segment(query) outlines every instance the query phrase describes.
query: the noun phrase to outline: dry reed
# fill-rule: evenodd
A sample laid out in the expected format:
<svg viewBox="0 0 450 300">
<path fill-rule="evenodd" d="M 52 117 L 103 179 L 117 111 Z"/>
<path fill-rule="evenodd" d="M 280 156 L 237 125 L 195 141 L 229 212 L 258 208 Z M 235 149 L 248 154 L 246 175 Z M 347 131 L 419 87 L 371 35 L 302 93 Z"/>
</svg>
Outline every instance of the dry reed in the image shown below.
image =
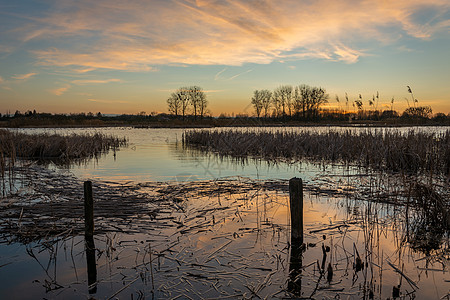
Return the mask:
<svg viewBox="0 0 450 300">
<path fill-rule="evenodd" d="M 65 136 L 61 135 L 45 133 L 39 134 L 28 134 L 5 130 L 0 129 L 0 152 L 2 159 L 2 171 L 3 169 L 4 156 L 13 159 L 16 157 L 26 159 L 36 159 L 40 160 L 49 159 L 56 159 L 64 163 L 74 160 L 87 159 L 97 156 L 111 149 L 115 150 L 127 144 L 126 138 L 119 138 L 98 133 L 90 134 L 73 134 Z"/>
<path fill-rule="evenodd" d="M 207 151 L 211 151 L 223 156 L 263 158 L 269 160 L 307 160 L 352 164 L 362 167 L 371 167 L 378 170 L 384 170 L 413 173 L 430 172 L 434 175 L 450 175 L 450 131 L 448 130 L 444 133 L 430 133 L 411 130 L 404 134 L 399 131 L 382 130 L 374 131 L 365 131 L 358 133 L 349 130 L 345 131 L 330 131 L 326 133 L 284 131 L 268 132 L 242 131 L 222 131 L 194 130 L 183 133 L 183 145 Z"/>
</svg>

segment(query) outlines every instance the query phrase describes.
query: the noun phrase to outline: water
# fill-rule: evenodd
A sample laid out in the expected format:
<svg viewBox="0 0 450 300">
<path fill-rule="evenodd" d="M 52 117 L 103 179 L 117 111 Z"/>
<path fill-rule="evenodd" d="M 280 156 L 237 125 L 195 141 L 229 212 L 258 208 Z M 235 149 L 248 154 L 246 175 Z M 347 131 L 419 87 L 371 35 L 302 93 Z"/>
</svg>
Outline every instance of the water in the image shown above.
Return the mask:
<svg viewBox="0 0 450 300">
<path fill-rule="evenodd" d="M 236 162 L 231 159 L 219 159 L 213 155 L 183 150 L 181 145 L 182 135 L 185 129 L 136 129 L 128 127 L 123 128 L 55 129 L 17 129 L 21 131 L 29 133 L 45 132 L 62 134 L 94 132 L 99 132 L 120 137 L 126 137 L 129 141 L 129 147 L 120 149 L 116 154 L 110 152 L 97 160 L 92 160 L 86 164 L 71 167 L 70 171 L 80 178 L 97 180 L 146 182 L 151 181 L 186 181 L 207 180 L 231 176 L 242 176 L 257 179 L 286 179 L 296 176 L 301 177 L 307 181 L 321 172 L 322 167 L 306 162 L 269 164 L 265 162 L 249 163 Z M 418 127 L 384 128 L 336 127 L 322 126 L 324 127 L 306 127 L 284 128 L 271 127 L 263 128 L 231 128 L 231 130 L 267 130 L 271 131 L 284 130 L 325 132 L 331 130 L 343 131 L 348 130 L 356 131 L 373 130 L 398 130 L 405 132 L 412 130 L 418 131 L 423 130 L 438 132 L 443 132 L 446 127 Z M 229 130 L 229 128 L 222 128 L 218 130 Z"/>
<path fill-rule="evenodd" d="M 420 233 L 420 212 L 408 211 L 402 206 L 371 202 L 378 194 L 374 187 L 386 187 L 393 192 L 403 189 L 393 178 L 342 166 L 326 166 L 306 162 L 269 164 L 250 160 L 244 163 L 227 158 L 219 159 L 215 155 L 183 150 L 181 146 L 182 129 L 101 128 L 97 129 L 20 129 L 27 132 L 55 132 L 64 134 L 96 131 L 129 139 L 129 147 L 121 149 L 115 155 L 111 152 L 95 160 L 68 168 L 52 165 L 50 169 L 59 171 L 53 177 L 41 176 L 43 184 L 67 182 L 67 190 L 44 197 L 38 193 L 28 196 L 27 203 L 43 198 L 56 202 L 70 199 L 64 193 L 76 188 L 77 182 L 63 181 L 68 171 L 81 181 L 90 179 L 96 182 L 106 182 L 96 193 L 108 188 L 108 182 L 120 183 L 124 191 L 130 190 L 149 199 L 166 199 L 170 203 L 177 199 L 173 208 L 155 207 L 156 216 L 140 215 L 138 206 L 135 215 L 124 218 L 100 218 L 98 227 L 114 225 L 117 229 L 96 235 L 94 256 L 86 250 L 83 237 L 64 234 L 44 238 L 37 242 L 24 245 L 18 243 L 0 244 L 0 298 L 30 299 L 43 298 L 53 299 L 108 298 L 113 296 L 121 299 L 222 298 L 287 298 L 294 297 L 369 299 L 384 299 L 395 296 L 394 288 L 398 287 L 401 299 L 448 299 L 450 291 L 448 235 L 427 237 L 439 241 L 433 250 L 413 249 L 412 242 Z M 304 215 L 306 249 L 301 256 L 301 267 L 294 267 L 290 241 L 289 197 L 286 190 L 286 181 L 278 181 L 274 186 L 261 184 L 258 180 L 288 179 L 295 176 L 303 178 L 305 182 Z M 89 287 L 88 258 L 96 260 L 96 279 L 95 290 Z M 291 288 L 292 274 L 301 275 L 300 292 Z M 321 271 L 323 258 L 322 245 L 330 248 L 325 260 L 325 270 Z M 282 129 L 328 131 L 329 127 Z M 334 272 L 330 282 L 326 280 L 328 263 Z M 364 264 L 362 269 L 354 268 L 358 254 Z M 24 208 L 22 222 L 33 212 Z M 335 130 L 367 130 L 343 127 Z M 444 130 L 428 127 L 415 130 Z"/>
</svg>

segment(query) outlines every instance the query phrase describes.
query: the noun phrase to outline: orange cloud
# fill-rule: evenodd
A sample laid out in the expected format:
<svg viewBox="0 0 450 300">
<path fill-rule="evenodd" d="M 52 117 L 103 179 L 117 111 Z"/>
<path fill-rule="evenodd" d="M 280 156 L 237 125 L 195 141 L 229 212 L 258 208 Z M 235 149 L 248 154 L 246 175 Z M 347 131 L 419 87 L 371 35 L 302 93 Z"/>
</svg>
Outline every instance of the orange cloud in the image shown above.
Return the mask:
<svg viewBox="0 0 450 300">
<path fill-rule="evenodd" d="M 89 79 L 85 80 L 73 80 L 72 83 L 75 84 L 81 85 L 90 84 L 98 84 L 105 83 L 116 82 L 120 82 L 123 80 L 117 79 L 108 79 L 102 80 Z"/>
<path fill-rule="evenodd" d="M 58 88 L 50 90 L 48 91 L 51 93 L 57 96 L 60 96 L 66 92 L 71 86 L 72 85 L 65 85 L 65 86 Z"/>
<path fill-rule="evenodd" d="M 117 100 L 113 100 L 97 99 L 89 98 L 88 101 L 93 102 L 108 104 L 125 104 L 129 103 L 129 101 Z"/>
<path fill-rule="evenodd" d="M 36 73 L 30 73 L 26 74 L 16 75 L 12 76 L 13 79 L 20 80 L 26 80 L 38 74 Z"/>
<path fill-rule="evenodd" d="M 23 33 L 22 40 L 45 39 L 51 44 L 53 40 L 66 39 L 71 46 L 65 49 L 55 47 L 33 51 L 41 64 L 45 65 L 74 68 L 75 72 L 85 72 L 97 69 L 108 69 L 132 71 L 154 71 L 157 65 L 241 65 L 247 63 L 267 64 L 276 61 L 285 61 L 311 58 L 354 63 L 364 56 L 371 54 L 371 49 L 361 48 L 360 42 L 392 43 L 404 36 L 427 40 L 439 32 L 448 30 L 450 22 L 446 16 L 450 7 L 448 0 L 348 1 L 331 1 L 327 0 L 309 1 L 288 0 L 284 1 L 266 0 L 187 0 L 112 2 L 107 0 L 83 1 L 62 1 L 61 8 L 56 13 L 40 18 L 18 30 Z M 420 14 L 425 10 L 432 13 L 427 17 Z"/>
</svg>

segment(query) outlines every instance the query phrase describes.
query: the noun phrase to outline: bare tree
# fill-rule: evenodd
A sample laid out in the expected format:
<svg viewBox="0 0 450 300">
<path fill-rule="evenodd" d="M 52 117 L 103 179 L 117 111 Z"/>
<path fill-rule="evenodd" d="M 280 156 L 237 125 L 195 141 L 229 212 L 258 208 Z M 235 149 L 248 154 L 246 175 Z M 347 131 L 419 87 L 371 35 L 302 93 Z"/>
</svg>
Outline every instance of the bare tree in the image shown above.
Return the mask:
<svg viewBox="0 0 450 300">
<path fill-rule="evenodd" d="M 189 88 L 187 87 L 180 87 L 175 93 L 178 98 L 179 103 L 180 101 L 181 114 L 184 121 L 186 115 L 188 112 L 188 108 L 190 103 L 190 99 L 188 91 L 189 91 Z"/>
<path fill-rule="evenodd" d="M 285 85 L 279 87 L 274 90 L 273 96 L 274 102 L 276 102 L 279 107 L 281 107 L 281 112 L 284 117 L 286 115 L 286 111 L 288 111 L 290 117 L 291 115 L 292 117 L 292 95 L 293 87 L 289 85 Z"/>
<path fill-rule="evenodd" d="M 311 112 L 313 116 L 317 116 L 321 106 L 326 103 L 328 103 L 329 95 L 327 94 L 325 89 L 320 87 L 314 87 L 313 86 L 311 96 L 312 94 Z"/>
<path fill-rule="evenodd" d="M 201 87 L 195 86 L 189 87 L 182 87 L 176 90 L 167 100 L 168 108 L 169 112 L 177 116 L 181 113 L 183 120 L 189 112 L 189 107 L 192 106 L 194 117 L 196 119 L 198 115 L 203 118 L 207 110 L 207 103 L 206 96 L 204 92 Z"/>
<path fill-rule="evenodd" d="M 323 88 L 319 87 L 313 87 L 306 85 L 302 84 L 295 88 L 294 97 L 294 102 L 296 110 L 300 111 L 301 109 L 303 117 L 307 117 L 310 118 L 317 115 L 320 109 L 323 104 L 328 102 L 329 96 Z"/>
<path fill-rule="evenodd" d="M 207 103 L 206 100 L 206 96 L 201 87 L 197 86 L 192 86 L 187 89 L 187 92 L 189 97 L 189 101 L 193 109 L 194 117 L 194 119 L 196 119 L 198 114 L 200 114 L 203 118 L 203 113 L 205 112 Z"/>
<path fill-rule="evenodd" d="M 281 99 L 278 93 L 275 93 L 275 90 L 272 94 L 271 103 L 272 101 L 273 111 L 273 116 L 278 117 L 282 115 L 282 108 Z"/>
<path fill-rule="evenodd" d="M 199 94 L 199 110 L 200 116 L 203 120 L 203 118 L 207 112 L 207 106 L 208 102 L 206 98 L 206 94 L 202 91 L 203 92 Z"/>
<path fill-rule="evenodd" d="M 168 107 L 169 113 L 173 114 L 177 117 L 181 109 L 181 106 L 182 104 L 179 97 L 177 93 L 172 93 L 170 97 L 167 100 Z"/>
<path fill-rule="evenodd" d="M 264 111 L 264 116 L 266 119 L 269 115 L 270 108 L 272 101 L 272 92 L 266 89 L 260 91 L 260 92 L 262 95 L 262 103 Z"/>
<path fill-rule="evenodd" d="M 251 100 L 251 102 L 255 110 L 255 112 L 258 118 L 259 118 L 263 109 L 263 95 L 260 90 L 255 90 L 253 96 Z"/>
</svg>

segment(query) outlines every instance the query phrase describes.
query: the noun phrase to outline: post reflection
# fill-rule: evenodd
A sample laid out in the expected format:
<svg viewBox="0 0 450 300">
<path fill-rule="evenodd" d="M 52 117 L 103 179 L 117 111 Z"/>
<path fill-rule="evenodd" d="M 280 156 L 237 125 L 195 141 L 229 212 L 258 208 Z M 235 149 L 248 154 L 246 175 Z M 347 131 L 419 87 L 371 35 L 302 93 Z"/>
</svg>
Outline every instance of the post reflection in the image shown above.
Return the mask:
<svg viewBox="0 0 450 300">
<path fill-rule="evenodd" d="M 303 243 L 294 240 L 291 246 L 290 262 L 289 267 L 289 272 L 288 291 L 296 296 L 301 296 L 301 292 L 302 270 L 302 263 L 303 257 L 304 247 Z"/>
<path fill-rule="evenodd" d="M 86 258 L 87 262 L 88 282 L 88 286 L 89 294 L 95 294 L 97 291 L 97 271 L 96 266 L 95 249 L 95 245 L 94 240 L 92 236 L 86 236 L 85 238 Z"/>
</svg>

